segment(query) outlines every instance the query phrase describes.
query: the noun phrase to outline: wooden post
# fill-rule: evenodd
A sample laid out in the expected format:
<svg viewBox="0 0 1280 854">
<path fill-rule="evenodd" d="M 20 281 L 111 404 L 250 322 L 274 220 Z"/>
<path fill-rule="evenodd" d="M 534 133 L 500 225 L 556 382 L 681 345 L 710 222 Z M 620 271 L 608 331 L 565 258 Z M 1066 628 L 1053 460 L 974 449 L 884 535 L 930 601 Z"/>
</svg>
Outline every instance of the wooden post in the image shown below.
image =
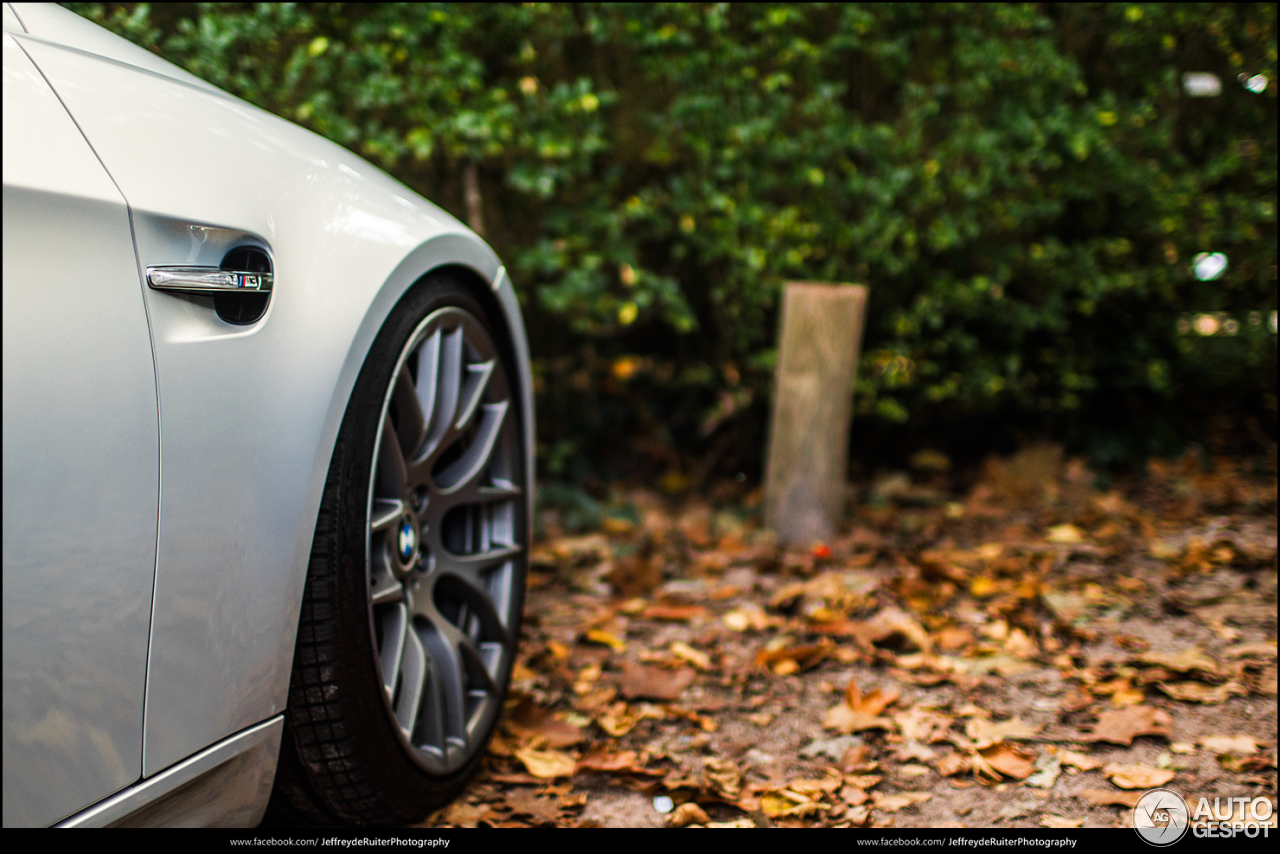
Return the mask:
<svg viewBox="0 0 1280 854">
<path fill-rule="evenodd" d="M 773 411 L 768 447 L 765 486 L 765 523 L 786 543 L 803 543 L 828 540 L 835 534 L 843 507 L 853 388 L 863 329 L 868 288 L 859 285 L 788 283 L 785 288 L 781 316 Z"/>
</svg>

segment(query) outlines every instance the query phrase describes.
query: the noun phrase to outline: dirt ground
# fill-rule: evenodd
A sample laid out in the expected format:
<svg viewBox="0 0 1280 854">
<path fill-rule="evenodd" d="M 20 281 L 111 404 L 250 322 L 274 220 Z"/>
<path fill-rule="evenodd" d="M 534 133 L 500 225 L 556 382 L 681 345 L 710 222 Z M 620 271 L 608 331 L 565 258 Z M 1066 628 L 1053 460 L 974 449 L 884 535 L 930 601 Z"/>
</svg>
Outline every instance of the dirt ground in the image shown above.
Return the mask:
<svg viewBox="0 0 1280 854">
<path fill-rule="evenodd" d="M 484 768 L 455 803 L 433 815 L 424 826 L 625 826 L 1084 827 L 1129 826 L 1131 807 L 1143 791 L 1163 785 L 1188 798 L 1276 797 L 1277 528 L 1275 463 L 1199 457 L 1151 463 L 1145 475 L 1098 490 L 1091 472 L 1050 445 L 987 463 L 975 485 L 958 492 L 944 456 L 919 454 L 913 472 L 891 472 L 858 487 L 845 526 L 833 541 L 783 549 L 760 526 L 760 497 L 728 484 L 708 496 L 672 498 L 641 490 L 613 495 L 597 531 L 564 535 L 555 509 L 541 518 L 546 535 L 535 548 L 521 647 L 510 699 Z"/>
</svg>

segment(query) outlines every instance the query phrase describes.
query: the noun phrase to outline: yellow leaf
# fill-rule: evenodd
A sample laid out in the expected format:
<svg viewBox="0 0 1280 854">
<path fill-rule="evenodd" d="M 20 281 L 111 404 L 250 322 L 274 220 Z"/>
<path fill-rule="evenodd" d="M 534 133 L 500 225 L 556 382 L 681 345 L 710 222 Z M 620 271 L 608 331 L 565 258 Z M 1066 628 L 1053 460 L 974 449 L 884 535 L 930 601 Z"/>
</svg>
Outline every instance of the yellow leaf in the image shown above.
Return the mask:
<svg viewBox="0 0 1280 854">
<path fill-rule="evenodd" d="M 576 767 L 576 758 L 570 754 L 553 749 L 545 750 L 537 750 L 530 748 L 514 749 L 515 756 L 523 763 L 531 775 L 548 779 L 573 775 Z"/>
<path fill-rule="evenodd" d="M 1108 776 L 1116 786 L 1126 789 L 1150 789 L 1164 785 L 1174 778 L 1176 772 L 1171 769 L 1163 769 L 1136 764 L 1124 765 L 1112 763 L 1103 768 L 1104 775 Z"/>
<path fill-rule="evenodd" d="M 586 640 L 592 642 L 608 646 L 617 652 L 624 652 L 626 649 L 626 644 L 615 636 L 602 630 L 596 629 L 592 629 L 586 633 Z"/>
<path fill-rule="evenodd" d="M 1076 544 L 1084 542 L 1085 537 L 1083 531 L 1079 528 L 1071 524 L 1064 524 L 1049 528 L 1045 540 L 1051 543 L 1068 544 Z"/>
</svg>

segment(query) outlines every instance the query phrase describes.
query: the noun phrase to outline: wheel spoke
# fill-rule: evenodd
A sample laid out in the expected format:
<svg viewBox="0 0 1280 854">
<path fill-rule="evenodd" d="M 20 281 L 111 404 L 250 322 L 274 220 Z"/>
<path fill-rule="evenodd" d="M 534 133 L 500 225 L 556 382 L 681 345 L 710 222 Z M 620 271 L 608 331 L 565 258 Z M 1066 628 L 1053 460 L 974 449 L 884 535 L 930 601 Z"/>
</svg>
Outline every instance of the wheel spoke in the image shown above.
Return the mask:
<svg viewBox="0 0 1280 854">
<path fill-rule="evenodd" d="M 494 369 L 497 360 L 491 360 L 467 366 L 467 379 L 460 395 L 461 407 L 453 426 L 454 433 L 461 433 L 465 431 L 476 412 Z"/>
<path fill-rule="evenodd" d="M 439 356 L 439 370 L 434 390 L 431 421 L 423 456 L 429 457 L 445 446 L 446 437 L 451 433 L 451 429 L 458 406 L 462 383 L 463 361 L 463 330 L 459 328 L 452 332 L 444 333 Z"/>
<path fill-rule="evenodd" d="M 384 689 L 389 699 L 393 697 L 406 644 L 408 615 L 405 605 L 401 603 L 395 607 L 380 610 L 383 643 L 380 658 Z"/>
<path fill-rule="evenodd" d="M 370 600 L 372 605 L 376 606 L 403 601 L 404 597 L 404 592 L 402 584 L 391 572 L 387 567 L 383 566 L 372 575 L 370 589 Z"/>
<path fill-rule="evenodd" d="M 395 716 L 402 730 L 411 734 L 418 719 L 427 675 L 427 658 L 422 642 L 417 633 L 410 627 L 406 634 L 406 639 L 400 672 L 399 694 L 395 707 Z"/>
<path fill-rule="evenodd" d="M 413 379 L 406 364 L 398 371 L 393 394 L 393 401 L 396 405 L 398 417 L 397 435 L 401 451 L 406 459 L 412 459 L 422 444 L 425 437 L 426 424 L 424 415 Z"/>
<path fill-rule="evenodd" d="M 404 511 L 403 502 L 397 499 L 376 498 L 370 521 L 370 532 L 380 532 L 392 528 L 399 519 Z"/>
<path fill-rule="evenodd" d="M 445 494 L 464 489 L 474 484 L 490 461 L 493 448 L 505 419 L 509 402 L 503 401 L 498 403 L 485 404 L 478 432 L 475 440 L 462 456 L 447 467 L 436 479 L 437 487 Z"/>
<path fill-rule="evenodd" d="M 430 430 L 436 403 L 442 332 L 438 327 L 421 345 L 418 357 L 418 377 L 416 391 L 420 408 L 423 414 L 424 431 Z"/>
<path fill-rule="evenodd" d="M 408 475 L 403 454 L 398 442 L 395 428 L 388 413 L 383 419 L 383 425 L 378 457 L 377 476 L 377 492 L 380 497 L 399 497 L 406 483 Z"/>
</svg>

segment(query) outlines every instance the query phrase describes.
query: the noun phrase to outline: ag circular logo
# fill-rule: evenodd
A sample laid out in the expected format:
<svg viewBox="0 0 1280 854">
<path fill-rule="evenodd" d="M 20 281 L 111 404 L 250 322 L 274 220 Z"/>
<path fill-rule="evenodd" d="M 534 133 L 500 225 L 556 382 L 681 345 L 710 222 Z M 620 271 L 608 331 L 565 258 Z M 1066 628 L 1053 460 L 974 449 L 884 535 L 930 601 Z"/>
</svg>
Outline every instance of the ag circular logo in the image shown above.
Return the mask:
<svg viewBox="0 0 1280 854">
<path fill-rule="evenodd" d="M 1190 812 L 1187 802 L 1177 793 L 1169 789 L 1159 788 L 1146 792 L 1136 803 L 1131 818 L 1134 829 L 1143 840 L 1155 846 L 1162 847 L 1174 844 L 1186 834 L 1190 821 Z"/>
</svg>

